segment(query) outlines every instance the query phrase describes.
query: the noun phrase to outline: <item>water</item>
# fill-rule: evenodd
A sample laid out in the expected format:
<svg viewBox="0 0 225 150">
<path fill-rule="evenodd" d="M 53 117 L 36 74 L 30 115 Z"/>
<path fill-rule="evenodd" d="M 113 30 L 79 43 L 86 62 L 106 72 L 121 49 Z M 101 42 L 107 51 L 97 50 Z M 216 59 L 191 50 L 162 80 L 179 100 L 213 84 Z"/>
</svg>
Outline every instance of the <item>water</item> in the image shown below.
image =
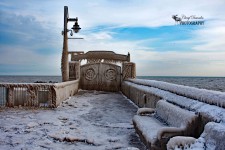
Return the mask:
<svg viewBox="0 0 225 150">
<path fill-rule="evenodd" d="M 212 90 L 225 92 L 225 77 L 183 77 L 161 76 L 139 76 L 136 78 L 143 79 L 154 80 L 167 82 L 176 84 L 188 86 L 195 87 L 199 88 Z"/>
<path fill-rule="evenodd" d="M 38 81 L 47 82 L 60 82 L 62 81 L 62 77 L 60 76 L 0 76 L 0 82 L 16 83 L 33 83 Z"/>
<path fill-rule="evenodd" d="M 206 89 L 220 91 L 225 92 L 225 77 L 185 77 L 159 76 L 138 76 L 137 78 L 141 79 L 154 80 L 162 81 L 171 83 L 189 86 Z M 61 76 L 0 76 L 0 82 L 19 83 L 33 83 L 37 81 L 50 82 L 60 82 L 62 81 Z"/>
</svg>

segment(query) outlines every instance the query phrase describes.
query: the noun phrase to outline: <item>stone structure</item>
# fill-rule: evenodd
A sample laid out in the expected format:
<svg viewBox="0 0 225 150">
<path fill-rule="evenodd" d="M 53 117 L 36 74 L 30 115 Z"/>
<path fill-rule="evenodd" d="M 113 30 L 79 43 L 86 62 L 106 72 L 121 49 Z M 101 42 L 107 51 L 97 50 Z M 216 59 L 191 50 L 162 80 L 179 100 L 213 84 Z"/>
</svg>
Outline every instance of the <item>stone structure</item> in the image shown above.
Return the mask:
<svg viewBox="0 0 225 150">
<path fill-rule="evenodd" d="M 126 62 L 130 62 L 130 54 L 126 55 L 117 54 L 112 51 L 89 51 L 86 53 L 81 54 L 83 53 L 72 52 L 68 52 L 71 54 L 71 61 L 76 61 L 87 60 L 87 63 L 95 63 L 102 62 L 109 63 Z"/>
<path fill-rule="evenodd" d="M 86 53 L 79 51 L 75 52 L 66 52 L 64 56 L 70 54 L 71 54 L 71 60 L 69 63 L 67 62 L 67 66 L 69 68 L 68 75 L 70 81 L 59 83 L 50 84 L 46 83 L 0 83 L 0 87 L 4 90 L 1 100 L 1 105 L 11 107 L 17 106 L 36 107 L 57 107 L 60 103 L 62 101 L 73 95 L 77 92 L 79 88 L 90 90 L 111 91 L 121 91 L 121 81 L 125 78 L 135 78 L 135 64 L 130 62 L 130 54 L 126 55 L 117 54 L 111 51 L 90 51 Z M 80 63 L 83 60 L 87 60 L 87 64 L 81 66 Z M 65 63 L 63 69 L 64 67 L 66 66 Z M 67 75 L 63 76 L 66 77 Z"/>
<path fill-rule="evenodd" d="M 78 61 L 72 61 L 70 62 L 69 63 L 69 80 L 76 80 L 80 78 L 80 62 Z"/>
<path fill-rule="evenodd" d="M 78 79 L 79 73 L 80 75 L 80 88 L 82 89 L 91 90 L 112 91 L 119 91 L 121 88 L 121 80 L 127 78 L 135 78 L 136 76 L 135 63 L 130 62 L 130 54 L 126 55 L 116 54 L 115 52 L 111 51 L 89 51 L 85 53 L 81 51 L 76 51 L 74 52 L 69 52 L 70 55 L 71 53 L 71 61 L 69 64 L 70 68 L 69 72 L 70 76 L 70 80 Z M 77 63 L 83 61 L 81 60 L 86 60 L 86 64 L 82 66 L 78 67 L 81 64 Z M 122 67 L 122 74 L 121 71 L 121 65 Z"/>
<path fill-rule="evenodd" d="M 136 78 L 136 70 L 135 63 L 129 62 L 125 62 L 123 63 L 122 64 L 122 77 L 123 79 L 132 78 Z"/>
<path fill-rule="evenodd" d="M 120 90 L 121 76 L 121 67 L 113 64 L 107 63 L 91 63 L 81 66 L 81 71 L 80 88 L 83 89 L 90 90 L 109 91 L 118 91 Z"/>
</svg>

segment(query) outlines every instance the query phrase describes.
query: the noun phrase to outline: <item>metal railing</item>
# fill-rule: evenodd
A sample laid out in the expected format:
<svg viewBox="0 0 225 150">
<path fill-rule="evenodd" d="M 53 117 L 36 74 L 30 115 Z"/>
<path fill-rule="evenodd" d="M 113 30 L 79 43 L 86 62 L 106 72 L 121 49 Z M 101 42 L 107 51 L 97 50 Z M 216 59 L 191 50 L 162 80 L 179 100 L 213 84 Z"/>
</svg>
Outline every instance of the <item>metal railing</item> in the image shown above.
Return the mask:
<svg viewBox="0 0 225 150">
<path fill-rule="evenodd" d="M 3 106 L 10 107 L 18 106 L 33 107 L 57 107 L 64 100 L 65 100 L 71 96 L 75 95 L 78 91 L 79 85 L 79 79 L 77 80 L 70 81 L 58 83 L 0 83 L 0 107 L 5 107 Z"/>
<path fill-rule="evenodd" d="M 0 83 L 0 106 L 6 106 L 10 107 L 17 106 L 24 106 L 43 107 L 54 107 L 55 105 L 55 97 L 54 99 L 55 93 L 54 88 L 54 84 L 33 83 L 25 83 L 27 84 L 21 83 Z"/>
<path fill-rule="evenodd" d="M 6 101 L 7 89 L 4 87 L 0 87 L 0 106 L 5 106 L 6 105 Z"/>
</svg>

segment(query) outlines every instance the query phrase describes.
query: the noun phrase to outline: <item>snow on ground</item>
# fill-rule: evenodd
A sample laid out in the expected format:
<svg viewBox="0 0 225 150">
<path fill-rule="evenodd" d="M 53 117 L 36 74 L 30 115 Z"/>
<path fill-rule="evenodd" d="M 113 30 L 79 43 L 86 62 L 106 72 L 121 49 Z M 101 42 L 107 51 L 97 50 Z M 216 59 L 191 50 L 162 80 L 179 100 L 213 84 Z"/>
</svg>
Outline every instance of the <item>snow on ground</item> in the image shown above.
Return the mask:
<svg viewBox="0 0 225 150">
<path fill-rule="evenodd" d="M 118 93 L 114 93 L 91 91 L 80 91 L 77 95 L 65 101 L 56 109 L 36 109 L 10 108 L 0 109 L 0 148 L 5 150 L 10 149 L 50 149 L 58 150 L 56 149 L 96 150 L 106 150 L 121 149 L 127 150 L 146 149 L 140 141 L 136 134 L 132 124 L 132 119 L 138 109 L 132 105 L 128 100 Z"/>
</svg>

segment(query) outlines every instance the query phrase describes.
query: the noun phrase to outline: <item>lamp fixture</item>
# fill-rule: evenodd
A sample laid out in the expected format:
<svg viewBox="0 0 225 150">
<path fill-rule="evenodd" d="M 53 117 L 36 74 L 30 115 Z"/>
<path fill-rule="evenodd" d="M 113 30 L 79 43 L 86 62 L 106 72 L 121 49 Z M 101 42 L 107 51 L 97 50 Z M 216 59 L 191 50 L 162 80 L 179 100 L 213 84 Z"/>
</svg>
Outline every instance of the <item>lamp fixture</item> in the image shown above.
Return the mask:
<svg viewBox="0 0 225 150">
<path fill-rule="evenodd" d="M 75 18 L 67 18 L 67 23 L 70 21 L 75 21 L 75 22 L 72 28 L 70 29 L 72 30 L 69 29 L 64 29 L 64 32 L 63 30 L 61 34 L 64 35 L 65 31 L 66 30 L 66 32 L 69 32 L 70 30 L 70 35 L 73 36 L 73 32 L 76 33 L 78 33 L 81 28 L 80 27 L 78 23 L 78 18 L 77 17 Z"/>
<path fill-rule="evenodd" d="M 76 33 L 78 33 L 81 28 L 80 27 L 78 23 L 78 18 L 74 18 L 76 19 L 74 24 L 72 28 L 71 29 Z"/>
</svg>

